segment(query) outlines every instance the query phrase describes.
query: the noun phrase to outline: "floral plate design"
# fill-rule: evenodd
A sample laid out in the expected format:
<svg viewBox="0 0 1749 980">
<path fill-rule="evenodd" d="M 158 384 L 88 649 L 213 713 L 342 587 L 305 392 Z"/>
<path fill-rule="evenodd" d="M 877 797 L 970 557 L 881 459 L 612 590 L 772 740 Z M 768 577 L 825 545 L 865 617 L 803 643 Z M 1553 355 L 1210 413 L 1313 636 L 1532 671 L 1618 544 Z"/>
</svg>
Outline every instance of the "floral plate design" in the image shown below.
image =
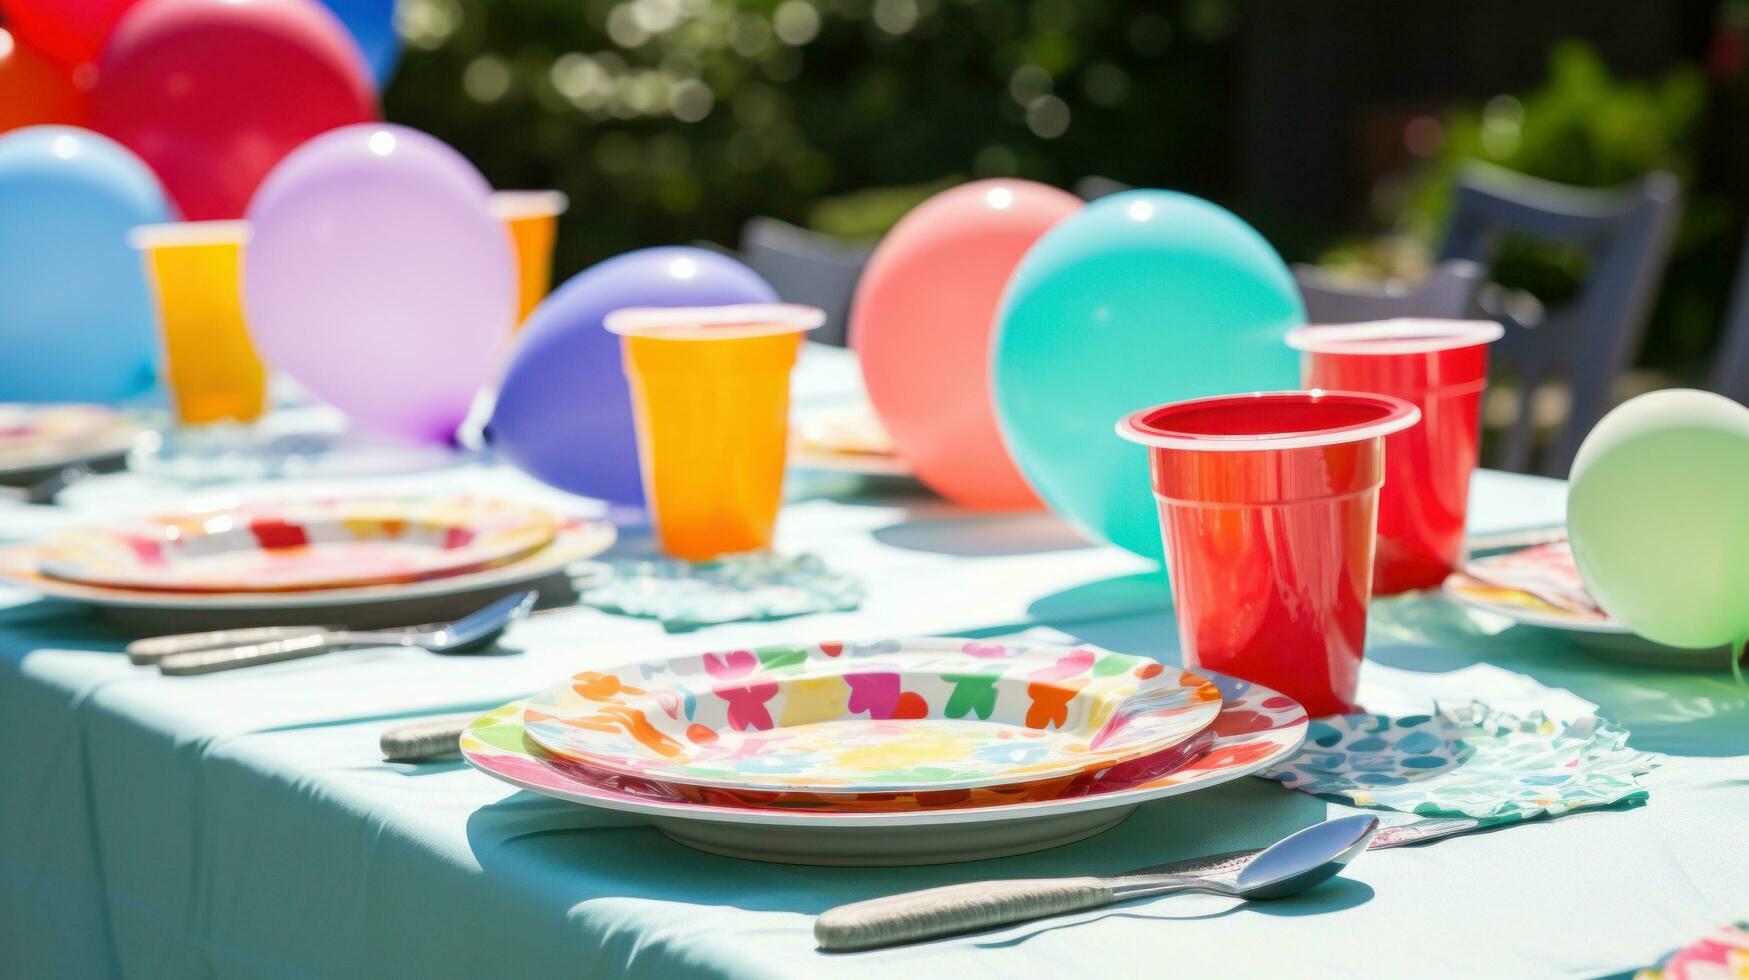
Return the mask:
<svg viewBox="0 0 1749 980">
<path fill-rule="evenodd" d="M 1221 700 L 1216 686 L 1192 672 L 1168 671 L 1156 661 L 1092 648 L 933 639 L 850 643 L 789 644 L 709 653 L 584 672 L 528 700 L 523 719 L 530 737 L 548 751 L 594 767 L 669 783 L 766 792 L 868 793 L 955 790 L 1065 777 L 1163 751 L 1203 731 L 1219 712 Z"/>
</svg>

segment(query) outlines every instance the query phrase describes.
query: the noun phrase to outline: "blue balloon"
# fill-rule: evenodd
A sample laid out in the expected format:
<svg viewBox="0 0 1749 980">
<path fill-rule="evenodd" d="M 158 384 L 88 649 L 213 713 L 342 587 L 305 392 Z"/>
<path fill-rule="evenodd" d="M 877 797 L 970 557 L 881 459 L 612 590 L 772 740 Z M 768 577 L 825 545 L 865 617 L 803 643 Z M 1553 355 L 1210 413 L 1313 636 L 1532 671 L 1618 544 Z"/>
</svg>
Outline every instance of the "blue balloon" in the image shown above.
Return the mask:
<svg viewBox="0 0 1749 980">
<path fill-rule="evenodd" d="M 324 4 L 334 13 L 353 37 L 371 70 L 379 91 L 386 86 L 398 63 L 402 52 L 401 41 L 394 24 L 396 0 L 323 0 Z"/>
<path fill-rule="evenodd" d="M 135 226 L 173 220 L 174 210 L 157 178 L 135 154 L 107 137 L 74 126 L 34 126 L 0 135 L 0 401 L 66 401 L 119 402 L 144 394 L 155 386 L 155 358 L 158 345 L 154 310 L 141 256 L 128 245 L 127 234 Z"/>
<path fill-rule="evenodd" d="M 690 246 L 640 249 L 602 262 L 577 274 L 546 299 L 526 321 L 504 377 L 486 436 L 493 448 L 510 463 L 545 483 L 569 492 L 619 503 L 642 504 L 643 494 L 630 396 L 621 361 L 620 338 L 607 332 L 601 321 L 612 310 L 637 306 L 706 306 L 775 302 L 778 295 L 764 280 L 733 258 Z"/>
<path fill-rule="evenodd" d="M 1161 561 L 1164 551 L 1144 448 L 1120 439 L 1113 430 L 1120 416 L 1151 405 L 1216 394 L 1297 388 L 1298 355 L 1283 343 L 1286 331 L 1304 322 L 1305 313 L 1293 276 L 1267 241 L 1240 218 L 1200 198 L 1168 191 L 1140 190 L 1104 197 L 1055 226 L 1033 245 L 1012 275 L 997 311 L 992 360 L 992 391 L 1004 440 L 1027 479 L 1051 508 L 1087 534 Z"/>
</svg>

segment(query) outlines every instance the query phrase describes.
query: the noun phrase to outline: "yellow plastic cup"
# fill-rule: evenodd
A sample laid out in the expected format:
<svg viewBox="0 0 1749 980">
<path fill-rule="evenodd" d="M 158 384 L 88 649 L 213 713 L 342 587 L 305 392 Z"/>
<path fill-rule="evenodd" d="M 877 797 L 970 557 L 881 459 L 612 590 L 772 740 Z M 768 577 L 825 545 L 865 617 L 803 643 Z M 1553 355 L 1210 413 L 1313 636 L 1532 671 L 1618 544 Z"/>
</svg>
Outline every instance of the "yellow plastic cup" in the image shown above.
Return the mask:
<svg viewBox="0 0 1749 980">
<path fill-rule="evenodd" d="M 131 245 L 143 253 L 147 275 L 155 294 L 164 354 L 164 369 L 179 422 L 199 424 L 228 419 L 247 422 L 260 416 L 265 406 L 266 372 L 248 335 L 241 296 L 241 260 L 249 228 L 243 221 L 200 221 L 135 227 L 128 237 Z"/>
<path fill-rule="evenodd" d="M 518 328 L 550 290 L 552 258 L 558 219 L 568 208 L 568 199 L 561 191 L 506 191 L 493 193 L 490 200 L 491 211 L 505 226 L 511 236 L 517 261 L 519 309 L 514 329 Z"/>
<path fill-rule="evenodd" d="M 811 306 L 773 304 L 698 308 L 634 308 L 611 312 L 604 320 L 607 330 L 621 335 L 624 365 L 632 397 L 646 500 L 662 550 L 675 557 L 697 561 L 770 547 L 779 508 L 787 453 L 790 377 L 805 333 L 823 324 L 825 313 Z"/>
</svg>

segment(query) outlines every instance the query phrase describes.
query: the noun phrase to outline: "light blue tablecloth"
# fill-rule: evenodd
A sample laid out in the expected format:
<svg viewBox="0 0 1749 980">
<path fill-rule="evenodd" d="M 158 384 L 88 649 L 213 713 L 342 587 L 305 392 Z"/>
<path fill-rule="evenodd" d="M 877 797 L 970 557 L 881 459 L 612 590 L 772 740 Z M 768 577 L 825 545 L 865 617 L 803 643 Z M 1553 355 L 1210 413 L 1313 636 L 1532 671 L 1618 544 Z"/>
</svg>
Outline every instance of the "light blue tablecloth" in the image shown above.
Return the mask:
<svg viewBox="0 0 1749 980">
<path fill-rule="evenodd" d="M 1651 803 L 1363 856 L 1347 879 L 1295 899 L 1243 910 L 1207 896 L 1162 899 L 903 949 L 833 957 L 812 950 L 811 915 L 830 905 L 902 889 L 988 877 L 1099 872 L 1264 843 L 1323 816 L 1323 803 L 1256 778 L 1144 807 L 1117 829 L 1063 849 L 994 861 L 916 869 L 819 869 L 748 863 L 689 851 L 628 816 L 589 810 L 513 790 L 455 763 L 383 764 L 377 736 L 397 719 L 489 707 L 605 657 L 796 636 L 1008 631 L 1049 625 L 1109 647 L 1174 660 L 1177 642 L 1161 582 L 1129 555 L 1079 544 L 1049 516 L 975 517 L 918 498 L 845 502 L 806 500 L 785 510 L 784 547 L 817 551 L 868 577 L 870 601 L 860 612 L 666 637 L 655 624 L 576 609 L 526 622 L 511 637 L 521 654 L 468 659 L 376 649 L 207 677 L 167 678 L 129 665 L 115 652 L 125 639 L 76 606 L 0 594 L 0 715 L 11 738 L 0 758 L 0 976 L 643 976 L 652 977 L 1284 975 L 1593 976 L 1628 969 L 1749 908 L 1749 851 L 1741 838 L 1749 808 L 1749 704 L 1728 676 L 1615 665 L 1547 634 L 1472 621 L 1438 598 L 1404 597 L 1376 603 L 1362 700 L 1384 710 L 1474 696 L 1503 708 L 1580 712 L 1589 704 L 1633 730 L 1635 747 L 1672 755 L 1650 779 Z M 1559 522 L 1563 487 L 1547 480 L 1479 474 L 1472 525 L 1494 531 Z M 500 471 L 466 470 L 423 478 L 497 488 L 516 484 Z M 32 517 L 0 512 L 0 532 L 27 530 Z M 87 508 L 112 507 L 94 487 Z"/>
</svg>

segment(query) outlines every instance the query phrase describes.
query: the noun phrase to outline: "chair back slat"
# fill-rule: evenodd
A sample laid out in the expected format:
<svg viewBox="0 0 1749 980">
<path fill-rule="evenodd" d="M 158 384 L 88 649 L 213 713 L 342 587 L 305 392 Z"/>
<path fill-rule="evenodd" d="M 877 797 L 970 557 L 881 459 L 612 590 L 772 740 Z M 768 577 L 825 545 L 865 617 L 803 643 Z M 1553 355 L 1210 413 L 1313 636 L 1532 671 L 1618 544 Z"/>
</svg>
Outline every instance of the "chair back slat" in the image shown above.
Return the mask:
<svg viewBox="0 0 1749 980">
<path fill-rule="evenodd" d="M 741 260 L 767 281 L 784 301 L 817 306 L 826 313 L 826 324 L 811 333 L 808 339 L 838 346 L 846 345 L 850 302 L 872 247 L 804 229 L 770 217 L 753 217 L 743 227 L 740 245 Z"/>
<path fill-rule="evenodd" d="M 1373 285 L 1358 285 L 1334 279 L 1326 271 L 1314 266 L 1296 265 L 1293 271 L 1306 308 L 1308 322 L 1322 324 L 1362 322 L 1402 317 L 1463 318 L 1472 310 L 1477 292 L 1485 280 L 1485 272 L 1479 264 L 1463 260 L 1451 260 L 1437 265 L 1426 279 L 1412 287 L 1397 281 Z"/>
<path fill-rule="evenodd" d="M 1564 477 L 1582 438 L 1610 407 L 1613 381 L 1637 356 L 1681 211 L 1680 184 L 1672 174 L 1656 172 L 1621 188 L 1597 190 L 1569 187 L 1477 164 L 1462 174 L 1441 257 L 1493 265 L 1503 239 L 1515 237 L 1572 247 L 1588 255 L 1590 268 L 1574 299 L 1535 324 L 1500 315 L 1510 338 L 1495 348 L 1502 368 L 1519 376 L 1520 405 L 1494 465 Z M 1567 417 L 1542 446 L 1534 413 L 1540 387 L 1560 380 L 1569 393 Z M 1536 336 L 1510 336 L 1527 331 Z"/>
<path fill-rule="evenodd" d="M 1714 390 L 1749 406 L 1749 240 L 1746 239 L 1744 251 L 1735 279 L 1732 297 L 1711 379 L 1711 386 Z"/>
</svg>

